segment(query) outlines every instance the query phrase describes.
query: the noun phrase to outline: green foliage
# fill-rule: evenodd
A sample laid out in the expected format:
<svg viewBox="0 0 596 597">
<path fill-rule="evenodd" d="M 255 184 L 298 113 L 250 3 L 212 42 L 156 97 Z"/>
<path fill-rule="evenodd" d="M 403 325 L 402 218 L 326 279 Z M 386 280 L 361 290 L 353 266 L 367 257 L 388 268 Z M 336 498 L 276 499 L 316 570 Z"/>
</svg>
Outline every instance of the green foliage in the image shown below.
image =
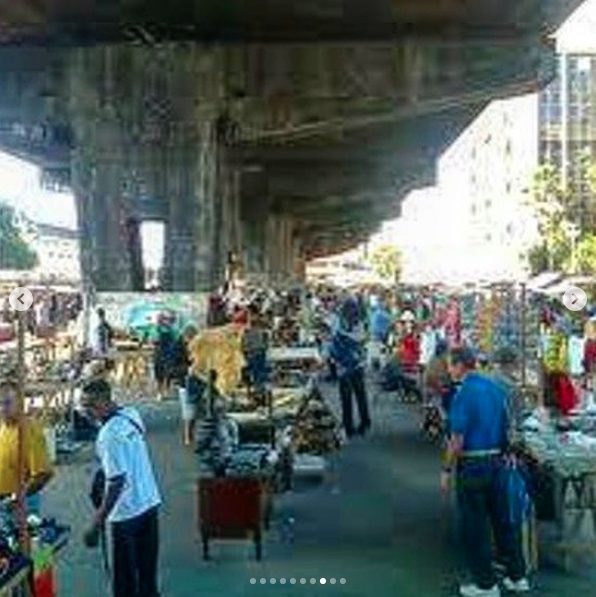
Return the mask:
<svg viewBox="0 0 596 597">
<path fill-rule="evenodd" d="M 381 278 L 395 282 L 399 280 L 401 269 L 401 255 L 399 250 L 396 246 L 388 245 L 384 245 L 376 248 L 371 254 L 369 258 L 370 264 Z"/>
<path fill-rule="evenodd" d="M 579 243 L 578 243 L 573 256 L 575 268 L 578 273 L 585 275 L 596 275 L 596 234 L 586 234 Z"/>
<path fill-rule="evenodd" d="M 38 262 L 37 254 L 31 249 L 22 235 L 21 231 L 15 224 L 15 213 L 12 207 L 0 202 L 0 269 L 19 270 L 29 270 L 34 268 Z"/>
<path fill-rule="evenodd" d="M 580 184 L 564 186 L 558 170 L 550 164 L 545 164 L 539 167 L 534 176 L 530 193 L 529 204 L 533 209 L 541 239 L 537 246 L 532 247 L 526 256 L 531 270 L 534 275 L 546 270 L 570 273 L 594 273 L 593 236 L 592 231 L 596 222 L 596 165 L 587 158 L 582 158 L 580 165 Z"/>
</svg>

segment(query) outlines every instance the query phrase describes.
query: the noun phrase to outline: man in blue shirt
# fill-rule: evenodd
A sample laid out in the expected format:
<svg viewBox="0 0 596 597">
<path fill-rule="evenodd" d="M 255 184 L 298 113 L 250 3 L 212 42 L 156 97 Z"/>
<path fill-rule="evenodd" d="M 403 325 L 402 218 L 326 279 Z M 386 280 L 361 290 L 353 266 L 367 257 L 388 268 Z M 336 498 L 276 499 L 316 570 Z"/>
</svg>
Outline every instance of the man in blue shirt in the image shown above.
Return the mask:
<svg viewBox="0 0 596 597">
<path fill-rule="evenodd" d="M 369 315 L 369 322 L 370 342 L 367 350 L 368 354 L 369 366 L 377 371 L 380 367 L 382 358 L 388 343 L 389 338 L 393 325 L 393 319 L 382 299 L 372 298 L 376 299 L 372 303 Z"/>
<path fill-rule="evenodd" d="M 371 425 L 365 379 L 364 362 L 365 353 L 364 348 L 364 332 L 362 328 L 358 303 L 353 299 L 347 299 L 344 303 L 339 314 L 337 326 L 333 333 L 330 348 L 330 356 L 336 366 L 339 379 L 339 389 L 342 411 L 343 424 L 347 436 L 351 437 L 356 433 L 363 436 L 367 433 Z M 353 413 L 353 398 L 355 398 L 360 417 L 360 424 L 357 429 L 354 428 Z"/>
<path fill-rule="evenodd" d="M 517 593 L 529 591 L 519 533 L 507 516 L 508 497 L 503 494 L 499 481 L 504 461 L 504 452 L 507 446 L 509 421 L 508 408 L 509 397 L 505 387 L 489 376 L 475 371 L 475 356 L 467 349 L 453 350 L 450 361 L 450 371 L 455 380 L 462 379 L 462 384 L 454 398 L 451 407 L 449 420 L 451 433 L 447 448 L 440 486 L 446 492 L 449 488 L 453 469 L 457 471 L 457 494 L 462 526 L 462 539 L 466 562 L 472 577 L 472 583 L 460 586 L 460 594 L 464 597 L 500 597 L 500 590 L 494 573 L 491 534 L 491 525 L 499 552 L 506 567 L 505 589 Z"/>
</svg>

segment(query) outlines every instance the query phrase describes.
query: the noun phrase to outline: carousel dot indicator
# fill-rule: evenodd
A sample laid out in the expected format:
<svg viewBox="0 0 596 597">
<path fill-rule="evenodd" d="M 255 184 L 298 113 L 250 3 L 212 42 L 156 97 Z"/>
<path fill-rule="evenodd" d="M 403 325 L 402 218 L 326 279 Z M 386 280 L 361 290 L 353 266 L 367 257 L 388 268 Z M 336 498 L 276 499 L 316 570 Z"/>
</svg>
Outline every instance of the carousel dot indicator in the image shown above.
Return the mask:
<svg viewBox="0 0 596 597">
<path fill-rule="evenodd" d="M 293 578 L 291 580 L 290 578 L 290 583 L 292 584 L 296 584 L 296 580 L 297 579 Z"/>
<path fill-rule="evenodd" d="M 276 579 L 275 578 L 271 578 L 270 581 L 271 584 L 275 584 L 276 583 Z"/>
<path fill-rule="evenodd" d="M 347 579 L 343 578 L 341 580 L 340 578 L 340 583 L 342 584 L 346 584 L 346 580 Z"/>
<path fill-rule="evenodd" d="M 260 578 L 260 583 L 262 584 L 266 584 L 267 580 L 268 579 L 263 578 L 261 580 Z"/>
<path fill-rule="evenodd" d="M 330 583 L 334 585 L 335 583 L 336 585 L 336 580 L 337 579 L 334 578 L 330 579 Z"/>
<path fill-rule="evenodd" d="M 256 580 L 255 578 L 251 578 L 250 581 L 251 584 L 256 584 Z"/>
<path fill-rule="evenodd" d="M 302 578 L 301 580 L 300 578 L 300 583 L 302 584 L 306 584 L 306 579 Z"/>
<path fill-rule="evenodd" d="M 287 579 L 283 578 L 281 580 L 280 578 L 280 583 L 282 584 L 286 584 L 286 580 Z"/>
<path fill-rule="evenodd" d="M 327 582 L 325 578 L 321 578 L 320 581 L 321 584 L 326 584 L 326 582 Z"/>
<path fill-rule="evenodd" d="M 316 584 L 317 581 L 315 580 L 317 579 L 311 578 L 310 583 L 312 584 Z"/>
</svg>

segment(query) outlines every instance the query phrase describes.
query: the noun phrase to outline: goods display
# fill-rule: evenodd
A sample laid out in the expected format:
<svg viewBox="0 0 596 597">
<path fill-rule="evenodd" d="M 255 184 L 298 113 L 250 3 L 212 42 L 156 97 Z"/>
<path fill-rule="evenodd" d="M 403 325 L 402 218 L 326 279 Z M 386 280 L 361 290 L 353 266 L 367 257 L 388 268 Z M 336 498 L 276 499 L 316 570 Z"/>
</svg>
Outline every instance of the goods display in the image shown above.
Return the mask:
<svg viewBox="0 0 596 597">
<path fill-rule="evenodd" d="M 232 325 L 209 329 L 201 333 L 192 343 L 190 347 L 192 367 L 193 371 L 196 375 L 206 376 L 211 369 L 217 371 L 218 377 L 217 386 L 223 394 L 229 395 L 233 393 L 240 384 L 242 379 L 242 371 L 245 365 L 242 349 L 242 338 L 240 328 Z"/>
<path fill-rule="evenodd" d="M 28 516 L 28 532 L 30 537 L 32 548 L 30 555 L 26 556 L 21 551 L 18 539 L 18 531 L 8 507 L 3 504 L 0 519 L 0 595 L 11 595 L 12 588 L 19 589 L 21 581 L 21 573 L 25 571 L 28 576 L 33 571 L 35 586 L 35 595 L 40 597 L 51 596 L 55 595 L 54 563 L 56 555 L 64 548 L 68 541 L 70 533 L 69 528 L 59 524 L 53 519 L 40 519 L 35 516 Z"/>
<path fill-rule="evenodd" d="M 584 552 L 592 554 L 596 552 L 596 538 L 587 540 L 582 532 L 586 516 L 592 519 L 592 524 L 596 524 L 596 499 L 593 489 L 596 478 L 596 456 L 595 413 L 588 411 L 578 412 L 572 417 L 564 419 L 551 418 L 547 411 L 539 409 L 523 420 L 516 443 L 518 452 L 528 471 L 531 492 L 535 500 L 538 519 L 555 524 L 556 531 L 554 547 L 559 555 L 563 555 L 563 565 L 568 568 L 571 556 Z"/>
<path fill-rule="evenodd" d="M 314 455 L 323 455 L 337 451 L 341 446 L 340 426 L 335 416 L 318 392 L 307 398 L 304 404 L 300 409 L 296 417 L 294 432 L 294 448 L 297 453 L 308 453 Z"/>
</svg>

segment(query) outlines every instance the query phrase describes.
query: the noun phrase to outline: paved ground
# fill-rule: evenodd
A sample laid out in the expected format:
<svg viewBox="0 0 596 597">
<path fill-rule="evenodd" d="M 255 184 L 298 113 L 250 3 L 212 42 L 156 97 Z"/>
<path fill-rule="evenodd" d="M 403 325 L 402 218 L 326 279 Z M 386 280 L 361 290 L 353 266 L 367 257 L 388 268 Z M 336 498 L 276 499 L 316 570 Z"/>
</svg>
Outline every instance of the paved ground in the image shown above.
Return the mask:
<svg viewBox="0 0 596 597">
<path fill-rule="evenodd" d="M 163 597 L 186 597 L 223 595 L 227 597 L 272 595 L 286 597 L 301 595 L 343 597 L 423 597 L 455 595 L 457 577 L 449 505 L 443 503 L 437 488 L 437 449 L 424 443 L 417 433 L 412 409 L 392 404 L 383 396 L 375 408 L 377 427 L 371 439 L 355 441 L 343 451 L 340 469 L 341 492 L 337 495 L 324 486 L 303 487 L 278 500 L 274 522 L 266 544 L 264 562 L 256 563 L 250 544 L 215 544 L 213 550 L 214 560 L 208 564 L 202 561 L 195 528 L 194 507 L 194 456 L 180 447 L 174 408 L 168 406 L 148 412 L 153 452 L 165 496 L 162 524 L 162 573 Z M 62 558 L 60 569 L 60 597 L 104 597 L 107 593 L 99 552 L 84 550 L 79 539 L 89 514 L 86 492 L 91 465 L 79 464 L 61 468 L 47 498 L 48 511 L 66 512 L 67 521 L 74 529 L 73 541 Z M 562 597 L 594 594 L 594 570 L 590 568 L 572 576 L 554 571 L 543 571 L 536 580 L 535 594 Z M 283 522 L 295 518 L 294 541 L 286 540 Z M 260 584 L 262 577 L 269 580 L 265 586 Z M 293 578 L 299 580 L 294 586 L 288 582 Z M 323 587 L 320 583 L 321 578 L 329 579 Z M 317 579 L 317 585 L 310 585 L 310 579 Z"/>
</svg>

